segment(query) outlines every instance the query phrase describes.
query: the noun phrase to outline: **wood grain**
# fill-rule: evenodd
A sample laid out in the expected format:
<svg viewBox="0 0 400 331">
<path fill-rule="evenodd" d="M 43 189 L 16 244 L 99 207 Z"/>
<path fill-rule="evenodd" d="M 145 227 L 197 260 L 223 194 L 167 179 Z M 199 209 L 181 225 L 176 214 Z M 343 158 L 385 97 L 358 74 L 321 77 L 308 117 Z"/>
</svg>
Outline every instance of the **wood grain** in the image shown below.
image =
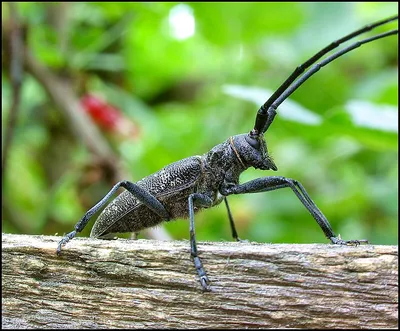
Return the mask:
<svg viewBox="0 0 400 331">
<path fill-rule="evenodd" d="M 106 241 L 83 238 L 77 238 L 68 243 L 60 257 L 55 254 L 57 244 L 61 237 L 2 234 L 2 294 L 2 328 L 291 328 L 398 328 L 398 247 L 369 245 L 354 247 L 317 244 L 275 244 L 220 242 L 198 242 L 199 253 L 211 282 L 212 292 L 202 292 L 190 255 L 189 241 L 119 240 Z"/>
</svg>

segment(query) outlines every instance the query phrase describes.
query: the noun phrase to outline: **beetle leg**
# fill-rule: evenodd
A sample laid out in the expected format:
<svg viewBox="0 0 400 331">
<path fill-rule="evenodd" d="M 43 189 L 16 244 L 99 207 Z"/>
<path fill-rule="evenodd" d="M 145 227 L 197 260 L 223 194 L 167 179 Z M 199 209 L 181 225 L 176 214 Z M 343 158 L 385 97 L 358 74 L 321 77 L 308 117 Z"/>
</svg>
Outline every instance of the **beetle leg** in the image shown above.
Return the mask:
<svg viewBox="0 0 400 331">
<path fill-rule="evenodd" d="M 221 194 L 226 196 L 232 194 L 256 193 L 270 191 L 286 187 L 290 187 L 302 203 L 317 222 L 325 234 L 328 239 L 330 239 L 333 244 L 346 245 L 356 245 L 362 243 L 368 243 L 368 240 L 352 240 L 346 241 L 335 235 L 327 219 L 313 201 L 304 188 L 298 181 L 292 179 L 279 176 L 272 176 L 270 177 L 265 177 L 256 179 L 239 185 L 226 187 L 221 187 Z"/>
<path fill-rule="evenodd" d="M 224 201 L 227 209 L 228 215 L 229 220 L 232 233 L 232 236 L 236 241 L 241 242 L 245 242 L 248 240 L 243 240 L 239 238 L 237 233 L 233 218 L 228 202 L 226 197 L 224 197 Z"/>
<path fill-rule="evenodd" d="M 212 201 L 210 197 L 204 194 L 194 193 L 189 196 L 188 201 L 189 208 L 190 228 L 191 255 L 193 259 L 196 270 L 200 278 L 200 282 L 202 286 L 204 291 L 211 291 L 208 285 L 209 281 L 201 261 L 199 257 L 198 257 L 196 240 L 195 236 L 194 217 L 194 206 L 203 207 L 209 207 L 212 205 Z"/>
<path fill-rule="evenodd" d="M 127 190 L 131 193 L 141 202 L 164 219 L 169 220 L 169 215 L 167 211 L 160 201 L 159 201 L 151 194 L 142 188 L 135 184 L 131 182 L 127 181 L 120 181 L 93 207 L 87 211 L 80 221 L 75 225 L 75 230 L 69 233 L 59 242 L 57 250 L 57 255 L 60 255 L 62 246 L 75 237 L 77 233 L 81 232 L 85 227 L 90 219 L 100 208 L 104 206 L 111 196 L 121 187 L 125 188 Z"/>
</svg>

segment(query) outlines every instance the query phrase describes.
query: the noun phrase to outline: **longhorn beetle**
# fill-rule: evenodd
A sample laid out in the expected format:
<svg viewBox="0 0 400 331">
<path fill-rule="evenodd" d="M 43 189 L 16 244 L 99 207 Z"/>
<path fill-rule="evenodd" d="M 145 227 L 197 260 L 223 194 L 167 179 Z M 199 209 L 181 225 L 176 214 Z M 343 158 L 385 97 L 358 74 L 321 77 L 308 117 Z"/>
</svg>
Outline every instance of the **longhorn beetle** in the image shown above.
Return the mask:
<svg viewBox="0 0 400 331">
<path fill-rule="evenodd" d="M 264 192 L 287 187 L 291 188 L 298 198 L 317 222 L 326 236 L 333 244 L 344 245 L 356 245 L 369 242 L 365 240 L 343 240 L 334 233 L 327 219 L 315 204 L 301 184 L 296 180 L 279 176 L 270 176 L 256 179 L 239 185 L 239 175 L 251 166 L 257 169 L 277 171 L 277 167 L 269 155 L 264 135 L 275 118 L 277 108 L 285 100 L 302 84 L 320 69 L 341 56 L 362 45 L 387 36 L 398 34 L 397 29 L 378 34 L 354 43 L 317 62 L 323 56 L 343 43 L 361 34 L 392 21 L 398 20 L 398 16 L 394 16 L 368 25 L 333 42 L 296 68 L 293 72 L 260 108 L 257 113 L 254 128 L 248 133 L 232 136 L 222 143 L 214 147 L 207 153 L 201 156 L 192 156 L 166 166 L 157 172 L 133 183 L 126 180 L 118 182 L 95 206 L 91 208 L 75 226 L 74 230 L 66 235 L 58 244 L 57 252 L 59 256 L 62 247 L 84 229 L 90 219 L 109 199 L 121 186 L 127 190 L 118 195 L 102 212 L 93 226 L 90 237 L 99 238 L 112 233 L 137 232 L 160 223 L 178 218 L 189 218 L 191 254 L 203 290 L 210 290 L 208 277 L 198 255 L 195 235 L 194 214 L 202 209 L 212 207 L 224 201 L 227 209 L 233 237 L 239 241 L 227 199 L 227 195 Z"/>
</svg>

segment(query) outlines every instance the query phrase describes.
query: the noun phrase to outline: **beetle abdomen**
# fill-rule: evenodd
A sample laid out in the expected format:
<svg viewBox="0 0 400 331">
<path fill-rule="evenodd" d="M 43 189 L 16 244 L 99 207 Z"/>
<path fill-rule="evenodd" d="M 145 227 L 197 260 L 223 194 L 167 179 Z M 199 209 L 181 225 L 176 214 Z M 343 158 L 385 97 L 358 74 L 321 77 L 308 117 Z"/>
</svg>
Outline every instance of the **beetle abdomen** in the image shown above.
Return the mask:
<svg viewBox="0 0 400 331">
<path fill-rule="evenodd" d="M 201 175 L 201 157 L 195 156 L 178 161 L 167 166 L 159 171 L 140 180 L 136 184 L 157 198 L 164 206 L 170 215 L 170 219 L 186 217 L 188 213 L 187 197 L 195 191 L 197 182 Z M 99 216 L 92 229 L 90 237 L 98 237 L 110 233 L 137 232 L 145 228 L 152 227 L 165 220 L 144 205 L 128 191 L 124 191 L 107 206 Z"/>
</svg>

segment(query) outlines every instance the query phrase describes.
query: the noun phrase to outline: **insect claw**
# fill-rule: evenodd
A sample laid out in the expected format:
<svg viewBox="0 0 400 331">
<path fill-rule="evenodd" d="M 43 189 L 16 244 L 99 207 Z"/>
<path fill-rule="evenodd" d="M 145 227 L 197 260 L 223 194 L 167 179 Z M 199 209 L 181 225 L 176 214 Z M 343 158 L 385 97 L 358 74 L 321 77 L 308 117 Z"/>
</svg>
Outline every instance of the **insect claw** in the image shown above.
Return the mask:
<svg viewBox="0 0 400 331">
<path fill-rule="evenodd" d="M 58 257 L 59 256 L 61 255 L 61 249 L 62 245 L 60 242 L 57 248 L 57 249 L 56 253 Z"/>
<path fill-rule="evenodd" d="M 341 240 L 340 235 L 337 237 L 331 237 L 330 239 L 332 243 L 338 245 L 357 246 L 363 244 L 369 244 L 369 241 L 365 239 L 357 240 Z"/>
<path fill-rule="evenodd" d="M 66 235 L 66 236 L 61 239 L 58 245 L 57 250 L 56 252 L 59 257 L 61 255 L 61 251 L 62 247 L 63 246 L 73 238 L 75 237 L 77 232 L 74 230 Z"/>
<path fill-rule="evenodd" d="M 365 239 L 360 239 L 362 240 L 351 240 L 347 241 L 351 243 L 350 244 L 353 242 L 354 242 L 356 246 L 363 244 L 369 244 L 369 241 Z"/>
<path fill-rule="evenodd" d="M 208 285 L 209 281 L 206 275 L 200 277 L 200 281 L 204 291 L 211 291 L 211 289 Z"/>
<path fill-rule="evenodd" d="M 348 242 L 347 240 L 345 244 L 349 246 L 356 246 L 360 245 L 360 241 L 358 240 L 349 240 Z"/>
</svg>

